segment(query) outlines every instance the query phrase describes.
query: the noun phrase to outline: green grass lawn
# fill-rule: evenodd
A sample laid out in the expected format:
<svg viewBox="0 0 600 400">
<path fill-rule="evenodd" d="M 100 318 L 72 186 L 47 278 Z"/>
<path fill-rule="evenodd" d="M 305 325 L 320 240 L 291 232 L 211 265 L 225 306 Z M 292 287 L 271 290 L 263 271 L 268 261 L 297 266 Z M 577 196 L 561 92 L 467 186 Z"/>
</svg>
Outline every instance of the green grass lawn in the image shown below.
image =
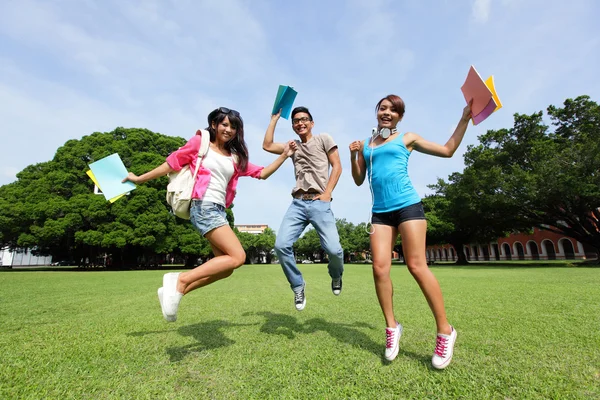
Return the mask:
<svg viewBox="0 0 600 400">
<path fill-rule="evenodd" d="M 459 332 L 453 362 L 445 371 L 436 371 L 429 366 L 435 342 L 435 324 L 424 298 L 404 266 L 393 266 L 396 315 L 405 328 L 398 357 L 392 364 L 384 361 L 384 322 L 374 292 L 370 265 L 347 265 L 343 292 L 338 298 L 332 294 L 325 265 L 300 265 L 307 281 L 307 308 L 301 313 L 293 308 L 293 295 L 278 265 L 251 265 L 240 268 L 231 278 L 187 295 L 181 303 L 178 321 L 170 324 L 163 321 L 156 294 L 164 271 L 106 272 L 0 272 L 0 399 L 186 399 L 227 398 L 342 399 L 461 398 L 485 399 L 564 398 L 600 398 L 600 269 L 552 266 L 510 267 L 477 265 L 468 267 L 432 266 L 444 292 L 449 319 Z"/>
</svg>

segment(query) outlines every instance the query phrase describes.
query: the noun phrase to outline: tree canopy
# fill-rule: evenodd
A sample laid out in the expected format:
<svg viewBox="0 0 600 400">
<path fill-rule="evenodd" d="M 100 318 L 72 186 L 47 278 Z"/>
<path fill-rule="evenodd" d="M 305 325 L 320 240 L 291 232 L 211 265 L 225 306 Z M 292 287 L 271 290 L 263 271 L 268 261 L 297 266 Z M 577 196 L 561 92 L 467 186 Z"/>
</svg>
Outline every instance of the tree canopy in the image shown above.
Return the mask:
<svg viewBox="0 0 600 400">
<path fill-rule="evenodd" d="M 488 241 L 494 237 L 501 237 L 503 232 L 525 230 L 537 227 L 569 236 L 596 249 L 600 249 L 600 119 L 600 107 L 587 96 L 581 96 L 575 99 L 567 99 L 562 107 L 548 106 L 547 113 L 553 129 L 544 123 L 542 111 L 529 115 L 514 114 L 514 128 L 491 130 L 479 137 L 480 144 L 469 148 L 465 155 L 465 168 L 463 172 L 452 174 L 447 182 L 441 180 L 433 187 L 437 194 L 444 197 L 444 201 L 430 201 L 438 206 L 436 211 L 446 223 L 453 224 L 447 237 L 460 236 L 462 243 Z"/>
<path fill-rule="evenodd" d="M 86 174 L 89 163 L 117 152 L 129 170 L 139 174 L 147 171 L 163 163 L 166 156 L 185 143 L 184 139 L 157 134 L 145 129 L 130 129 L 118 128 L 111 132 L 105 133 L 96 132 L 79 140 L 70 140 L 60 147 L 51 161 L 29 166 L 17 174 L 17 181 L 0 187 L 0 243 L 2 247 L 19 248 L 29 247 L 39 254 L 50 255 L 56 259 L 71 260 L 79 264 L 92 263 L 102 254 L 109 254 L 112 265 L 156 265 L 165 254 L 192 259 L 209 255 L 211 251 L 210 244 L 185 221 L 179 220 L 170 213 L 164 200 L 167 178 L 163 177 L 139 186 L 128 195 L 112 204 L 107 202 L 103 196 L 93 194 L 93 184 Z"/>
</svg>

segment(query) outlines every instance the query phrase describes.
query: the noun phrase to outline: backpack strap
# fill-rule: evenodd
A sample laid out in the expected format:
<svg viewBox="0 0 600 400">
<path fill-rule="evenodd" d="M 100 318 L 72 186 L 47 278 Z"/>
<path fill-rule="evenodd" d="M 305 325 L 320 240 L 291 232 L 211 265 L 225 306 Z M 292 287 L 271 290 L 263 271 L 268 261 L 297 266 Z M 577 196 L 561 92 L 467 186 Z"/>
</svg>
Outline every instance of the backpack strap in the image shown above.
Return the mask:
<svg viewBox="0 0 600 400">
<path fill-rule="evenodd" d="M 198 154 L 198 157 L 203 158 L 206 154 L 208 152 L 210 141 L 210 134 L 208 131 L 204 130 L 199 130 L 201 133 L 201 142 Z"/>
<path fill-rule="evenodd" d="M 198 153 L 198 158 L 193 176 L 193 179 L 195 182 L 198 171 L 200 165 L 204 157 L 207 153 L 209 148 L 210 142 L 210 133 L 205 130 L 200 130 L 198 131 L 201 135 L 201 141 Z"/>
</svg>

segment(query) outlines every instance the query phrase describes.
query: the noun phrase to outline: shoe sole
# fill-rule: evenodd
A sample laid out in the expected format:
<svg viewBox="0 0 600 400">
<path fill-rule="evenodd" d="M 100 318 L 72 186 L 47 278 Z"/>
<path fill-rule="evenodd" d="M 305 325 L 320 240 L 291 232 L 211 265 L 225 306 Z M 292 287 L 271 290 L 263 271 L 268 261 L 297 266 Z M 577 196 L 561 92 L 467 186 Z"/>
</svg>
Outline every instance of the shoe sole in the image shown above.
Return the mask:
<svg viewBox="0 0 600 400">
<path fill-rule="evenodd" d="M 385 356 L 385 359 L 388 361 L 393 361 L 397 356 L 399 352 L 399 345 L 398 345 L 395 350 L 393 354 L 389 356 Z"/>
<path fill-rule="evenodd" d="M 432 363 L 433 368 L 440 370 L 442 370 L 446 368 L 450 363 L 452 359 L 452 355 L 445 363 L 439 366 L 436 366 L 436 365 Z"/>
<path fill-rule="evenodd" d="M 296 305 L 296 310 L 299 311 L 303 311 L 306 305 L 306 301 L 299 307 L 300 306 Z"/>
<path fill-rule="evenodd" d="M 163 287 L 162 287 L 160 288 L 159 288 L 157 292 L 158 292 L 159 304 L 160 302 L 161 309 L 163 316 L 164 319 L 168 322 L 175 322 L 177 317 L 175 315 L 174 319 L 172 316 L 169 316 L 165 313 L 163 305 Z"/>
<path fill-rule="evenodd" d="M 332 293 L 336 296 L 339 296 L 341 293 L 342 289 L 341 286 L 339 290 L 337 289 L 332 289 Z"/>
</svg>

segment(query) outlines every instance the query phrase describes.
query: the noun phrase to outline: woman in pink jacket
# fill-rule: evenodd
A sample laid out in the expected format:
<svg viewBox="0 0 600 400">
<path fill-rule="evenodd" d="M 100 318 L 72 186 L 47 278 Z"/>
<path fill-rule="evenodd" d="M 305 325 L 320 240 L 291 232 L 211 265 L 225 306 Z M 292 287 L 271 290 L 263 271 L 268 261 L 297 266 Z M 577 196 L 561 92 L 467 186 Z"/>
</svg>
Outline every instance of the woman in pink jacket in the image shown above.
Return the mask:
<svg viewBox="0 0 600 400">
<path fill-rule="evenodd" d="M 208 116 L 208 129 L 211 143 L 199 169 L 192 195 L 192 203 L 190 211 L 190 220 L 196 229 L 209 240 L 215 257 L 200 266 L 186 272 L 164 274 L 162 287 L 158 289 L 158 295 L 165 320 L 172 322 L 176 320 L 178 307 L 182 297 L 189 292 L 230 276 L 234 270 L 244 264 L 246 257 L 245 251 L 227 221 L 225 209 L 233 202 L 238 179 L 242 176 L 248 176 L 258 179 L 268 179 L 296 149 L 293 140 L 286 144 L 284 152 L 271 164 L 264 168 L 248 162 L 248 152 L 244 137 L 243 120 L 237 111 L 222 107 L 211 112 Z M 164 164 L 140 176 L 130 173 L 126 179 L 137 184 L 181 170 L 187 164 L 194 170 L 201 141 L 201 136 L 199 132 L 182 147 L 168 156 Z"/>
</svg>

